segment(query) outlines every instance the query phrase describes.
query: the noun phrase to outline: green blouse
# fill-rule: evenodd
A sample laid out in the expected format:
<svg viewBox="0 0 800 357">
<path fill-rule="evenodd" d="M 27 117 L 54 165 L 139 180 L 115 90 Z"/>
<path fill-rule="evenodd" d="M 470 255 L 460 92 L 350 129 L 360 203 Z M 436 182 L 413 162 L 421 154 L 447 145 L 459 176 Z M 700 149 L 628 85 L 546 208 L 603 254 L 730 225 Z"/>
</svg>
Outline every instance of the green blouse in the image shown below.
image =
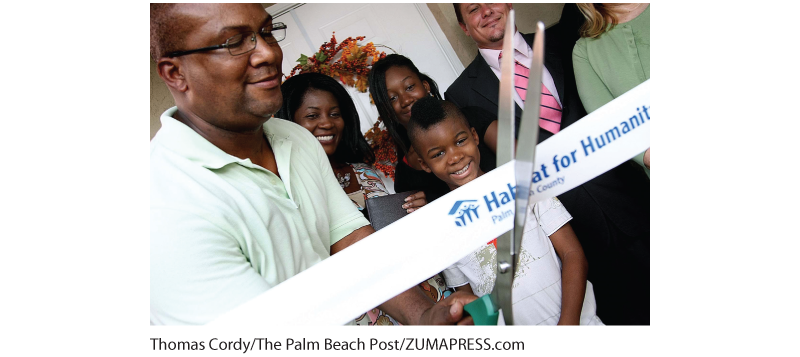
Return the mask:
<svg viewBox="0 0 800 357">
<path fill-rule="evenodd" d="M 598 38 L 580 38 L 574 47 L 572 56 L 578 92 L 585 109 L 590 113 L 650 78 L 650 22 L 648 5 L 647 9 L 635 18 L 625 23 L 618 24 L 611 30 L 603 34 Z M 644 152 L 633 158 L 636 162 L 644 167 L 643 160 Z M 645 169 L 649 178 L 649 169 Z"/>
</svg>

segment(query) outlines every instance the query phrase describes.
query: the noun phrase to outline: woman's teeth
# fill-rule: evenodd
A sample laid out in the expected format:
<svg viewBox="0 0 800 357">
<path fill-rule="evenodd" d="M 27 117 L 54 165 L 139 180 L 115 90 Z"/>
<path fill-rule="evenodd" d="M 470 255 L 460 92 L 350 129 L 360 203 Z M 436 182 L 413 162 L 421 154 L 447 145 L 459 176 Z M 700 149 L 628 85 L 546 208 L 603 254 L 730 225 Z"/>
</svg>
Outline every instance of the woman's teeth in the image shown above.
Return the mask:
<svg viewBox="0 0 800 357">
<path fill-rule="evenodd" d="M 328 135 L 330 136 L 318 136 L 316 137 L 320 142 L 325 141 L 331 141 L 333 139 L 333 135 Z"/>
</svg>

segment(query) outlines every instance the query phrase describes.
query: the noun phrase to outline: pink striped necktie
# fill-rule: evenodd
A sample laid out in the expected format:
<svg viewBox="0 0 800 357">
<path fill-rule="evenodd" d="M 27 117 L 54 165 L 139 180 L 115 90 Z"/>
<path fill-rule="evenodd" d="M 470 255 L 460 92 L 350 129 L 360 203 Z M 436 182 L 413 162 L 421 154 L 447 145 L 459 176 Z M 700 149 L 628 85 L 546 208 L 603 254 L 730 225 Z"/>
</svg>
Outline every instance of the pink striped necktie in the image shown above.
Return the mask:
<svg viewBox="0 0 800 357">
<path fill-rule="evenodd" d="M 542 84 L 541 88 L 542 94 L 541 102 L 540 121 L 539 120 L 540 127 L 554 134 L 560 130 L 561 119 L 562 113 L 562 109 L 555 98 L 547 88 Z M 526 98 L 526 86 L 530 70 L 515 60 L 515 88 L 520 97 L 524 102 Z M 502 51 L 499 58 L 502 59 Z"/>
</svg>

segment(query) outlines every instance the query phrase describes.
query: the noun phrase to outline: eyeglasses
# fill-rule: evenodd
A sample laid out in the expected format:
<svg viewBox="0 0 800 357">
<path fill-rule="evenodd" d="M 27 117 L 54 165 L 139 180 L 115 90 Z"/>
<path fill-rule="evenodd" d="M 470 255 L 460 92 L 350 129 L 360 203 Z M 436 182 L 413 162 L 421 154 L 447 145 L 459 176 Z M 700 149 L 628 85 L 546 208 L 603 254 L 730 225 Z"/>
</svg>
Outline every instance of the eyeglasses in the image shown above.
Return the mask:
<svg viewBox="0 0 800 357">
<path fill-rule="evenodd" d="M 167 54 L 166 57 L 177 57 L 194 53 L 219 49 L 226 48 L 232 56 L 238 56 L 249 52 L 255 49 L 257 41 L 255 31 L 248 31 L 228 38 L 224 44 L 217 45 L 190 50 L 182 51 L 175 51 Z M 278 22 L 271 25 L 263 28 L 257 33 L 269 44 L 274 44 L 285 39 L 287 26 L 284 23 Z"/>
</svg>

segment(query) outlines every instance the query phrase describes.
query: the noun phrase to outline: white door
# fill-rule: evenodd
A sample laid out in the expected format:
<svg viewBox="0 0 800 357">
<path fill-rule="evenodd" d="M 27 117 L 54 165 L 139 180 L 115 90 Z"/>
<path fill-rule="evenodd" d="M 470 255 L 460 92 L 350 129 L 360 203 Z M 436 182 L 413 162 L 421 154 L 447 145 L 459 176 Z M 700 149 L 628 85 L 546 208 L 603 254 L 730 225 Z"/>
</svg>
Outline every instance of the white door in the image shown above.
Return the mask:
<svg viewBox="0 0 800 357">
<path fill-rule="evenodd" d="M 335 31 L 337 40 L 341 41 L 349 37 L 365 36 L 364 44 L 372 42 L 376 45 L 385 45 L 411 59 L 420 70 L 434 79 L 442 91 L 450 86 L 464 68 L 440 28 L 426 4 L 341 4 L 316 3 L 312 4 L 275 4 L 266 10 L 275 17 L 275 22 L 284 22 L 287 26 L 287 38 L 280 43 L 283 51 L 283 74 L 288 75 L 302 53 L 309 56 L 316 52 L 323 43 L 329 41 Z M 377 109 L 369 101 L 368 93 L 360 93 L 353 88 L 345 86 L 356 104 L 361 123 L 361 131 L 365 132 L 373 126 L 378 117 Z M 389 54 L 393 52 L 387 48 L 378 48 Z"/>
</svg>

